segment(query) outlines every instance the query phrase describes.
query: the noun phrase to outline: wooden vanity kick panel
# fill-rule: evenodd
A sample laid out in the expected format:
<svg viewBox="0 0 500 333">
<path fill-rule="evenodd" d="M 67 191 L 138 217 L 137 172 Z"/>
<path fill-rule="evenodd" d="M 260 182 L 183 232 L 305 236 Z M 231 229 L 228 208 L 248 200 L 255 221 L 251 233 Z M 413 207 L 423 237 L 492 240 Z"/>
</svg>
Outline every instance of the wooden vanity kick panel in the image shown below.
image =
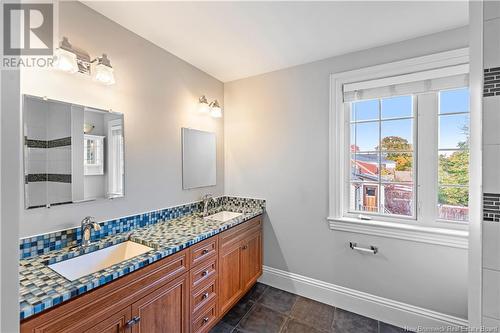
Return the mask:
<svg viewBox="0 0 500 333">
<path fill-rule="evenodd" d="M 195 245 L 190 248 L 191 254 L 191 265 L 192 267 L 202 262 L 206 259 L 215 255 L 217 255 L 218 247 L 218 236 L 213 236 Z"/>
</svg>

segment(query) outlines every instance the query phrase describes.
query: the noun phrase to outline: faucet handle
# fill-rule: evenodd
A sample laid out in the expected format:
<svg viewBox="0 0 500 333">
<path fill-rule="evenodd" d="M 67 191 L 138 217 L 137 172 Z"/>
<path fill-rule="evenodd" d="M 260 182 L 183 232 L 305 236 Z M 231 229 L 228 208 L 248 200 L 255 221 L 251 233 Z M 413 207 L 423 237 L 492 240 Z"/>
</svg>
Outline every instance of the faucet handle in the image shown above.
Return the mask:
<svg viewBox="0 0 500 333">
<path fill-rule="evenodd" d="M 100 224 L 96 222 L 92 222 L 93 227 L 95 231 L 97 231 L 101 230 L 101 228 Z"/>
<path fill-rule="evenodd" d="M 202 196 L 202 200 L 207 200 L 214 197 L 213 196 L 213 195 L 209 193 L 207 194 L 206 194 Z"/>
</svg>

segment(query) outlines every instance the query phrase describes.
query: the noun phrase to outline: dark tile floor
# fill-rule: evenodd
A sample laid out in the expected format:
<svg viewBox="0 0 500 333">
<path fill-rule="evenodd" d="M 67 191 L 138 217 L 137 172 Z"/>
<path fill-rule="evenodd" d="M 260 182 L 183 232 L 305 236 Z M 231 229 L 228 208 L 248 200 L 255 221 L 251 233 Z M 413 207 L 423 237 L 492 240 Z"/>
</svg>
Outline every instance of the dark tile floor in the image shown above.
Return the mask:
<svg viewBox="0 0 500 333">
<path fill-rule="evenodd" d="M 395 333 L 406 332 L 405 330 L 382 322 L 305 298 L 263 284 L 257 283 L 230 312 L 226 314 L 220 322 L 209 333 L 343 333 Z"/>
</svg>

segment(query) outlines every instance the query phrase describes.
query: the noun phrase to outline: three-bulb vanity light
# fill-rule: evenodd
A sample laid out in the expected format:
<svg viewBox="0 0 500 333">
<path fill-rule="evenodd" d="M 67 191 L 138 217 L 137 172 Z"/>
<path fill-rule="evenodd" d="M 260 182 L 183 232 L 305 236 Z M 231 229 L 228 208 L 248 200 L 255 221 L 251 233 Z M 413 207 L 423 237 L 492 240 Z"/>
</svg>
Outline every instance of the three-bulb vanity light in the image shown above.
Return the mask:
<svg viewBox="0 0 500 333">
<path fill-rule="evenodd" d="M 205 114 L 209 114 L 214 118 L 221 118 L 222 116 L 222 109 L 219 104 L 219 103 L 216 99 L 209 104 L 207 99 L 205 95 L 204 95 L 199 98 L 198 112 Z"/>
<path fill-rule="evenodd" d="M 69 42 L 68 37 L 63 37 L 59 48 L 55 50 L 53 60 L 53 67 L 59 70 L 69 73 L 79 73 L 91 76 L 96 81 L 107 85 L 111 85 L 115 83 L 114 72 L 109 59 L 106 54 L 93 60 L 91 60 L 90 56 L 86 51 L 73 47 Z"/>
</svg>

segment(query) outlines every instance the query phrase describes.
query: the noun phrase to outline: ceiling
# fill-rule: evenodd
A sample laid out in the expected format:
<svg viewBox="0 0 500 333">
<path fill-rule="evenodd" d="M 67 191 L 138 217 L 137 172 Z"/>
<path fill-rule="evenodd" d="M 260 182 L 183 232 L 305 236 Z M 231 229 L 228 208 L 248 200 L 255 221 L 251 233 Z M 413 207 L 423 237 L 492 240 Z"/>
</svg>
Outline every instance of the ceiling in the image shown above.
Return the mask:
<svg viewBox="0 0 500 333">
<path fill-rule="evenodd" d="M 468 1 L 418 1 L 412 2 L 404 1 L 280 2 L 212 2 L 124 1 L 90 1 L 85 4 L 130 30 L 224 82 L 238 79 L 355 51 L 374 47 L 462 26 L 468 25 Z"/>
</svg>

